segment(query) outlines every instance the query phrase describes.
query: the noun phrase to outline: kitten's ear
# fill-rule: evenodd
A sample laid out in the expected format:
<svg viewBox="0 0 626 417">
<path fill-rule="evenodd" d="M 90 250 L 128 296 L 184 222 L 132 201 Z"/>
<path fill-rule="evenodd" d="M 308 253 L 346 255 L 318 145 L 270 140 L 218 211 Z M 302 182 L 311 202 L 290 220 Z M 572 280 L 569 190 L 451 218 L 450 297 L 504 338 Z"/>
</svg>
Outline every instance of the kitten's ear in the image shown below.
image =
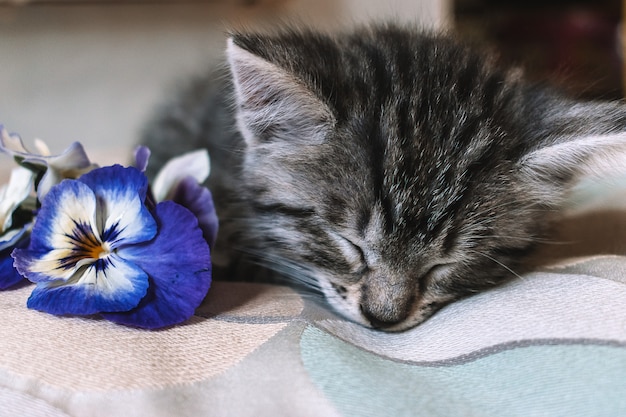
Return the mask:
<svg viewBox="0 0 626 417">
<path fill-rule="evenodd" d="M 558 204 L 560 200 L 569 189 L 583 178 L 590 178 L 603 179 L 626 173 L 626 133 L 615 133 L 606 135 L 584 136 L 562 141 L 534 150 L 520 160 L 522 174 L 530 184 L 534 186 L 534 190 L 539 193 L 538 197 L 548 204 Z"/>
<path fill-rule="evenodd" d="M 303 144 L 315 144 L 323 142 L 334 123 L 334 117 L 328 106 L 293 75 L 284 69 L 249 51 L 238 45 L 233 38 L 228 38 L 227 56 L 232 74 L 238 110 L 237 115 L 238 126 L 247 143 L 251 145 L 283 140 Z"/>
</svg>

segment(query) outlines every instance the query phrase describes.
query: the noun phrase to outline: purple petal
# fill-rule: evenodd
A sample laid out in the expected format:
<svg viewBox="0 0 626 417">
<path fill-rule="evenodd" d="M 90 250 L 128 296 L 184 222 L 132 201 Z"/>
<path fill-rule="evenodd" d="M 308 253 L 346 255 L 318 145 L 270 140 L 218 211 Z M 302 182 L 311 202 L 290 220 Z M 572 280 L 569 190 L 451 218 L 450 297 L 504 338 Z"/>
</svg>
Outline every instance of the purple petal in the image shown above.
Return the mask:
<svg viewBox="0 0 626 417">
<path fill-rule="evenodd" d="M 173 325 L 189 319 L 206 295 L 211 283 L 211 263 L 209 247 L 203 237 L 194 215 L 187 209 L 171 201 L 167 201 L 156 205 L 155 216 L 159 226 L 159 231 L 155 239 L 148 243 L 121 248 L 118 253 L 124 258 L 137 264 L 150 276 L 150 287 L 147 295 L 136 308 L 125 313 L 112 313 L 102 314 L 105 318 L 118 323 L 144 328 L 153 329 Z"/>
<path fill-rule="evenodd" d="M 135 160 L 135 166 L 139 171 L 144 172 L 146 171 L 151 153 L 150 149 L 145 146 L 138 146 L 135 150 L 134 154 Z"/>
<path fill-rule="evenodd" d="M 25 278 L 19 273 L 13 265 L 13 260 L 11 253 L 13 248 L 0 251 L 0 290 L 4 290 L 22 282 L 27 282 Z M 21 240 L 15 247 L 19 248 L 28 246 L 29 240 L 27 237 Z"/>
<path fill-rule="evenodd" d="M 199 185 L 193 177 L 184 177 L 178 184 L 173 195 L 172 200 L 190 210 L 197 218 L 204 237 L 212 249 L 214 246 L 218 230 L 218 219 L 211 193 L 206 187 Z"/>
<path fill-rule="evenodd" d="M 24 277 L 20 275 L 17 271 L 13 266 L 13 259 L 10 255 L 11 251 L 9 250 L 5 250 L 0 253 L 0 290 L 4 290 L 13 286 L 21 282 L 25 281 Z"/>
<path fill-rule="evenodd" d="M 102 259 L 86 267 L 64 283 L 57 281 L 39 282 L 31 294 L 27 302 L 27 307 L 57 315 L 90 315 L 105 311 L 127 311 L 137 306 L 146 293 L 149 284 L 147 274 L 134 264 L 112 254 L 106 260 Z"/>
<path fill-rule="evenodd" d="M 94 192 L 98 196 L 117 196 L 121 190 L 131 189 L 138 193 L 142 202 L 145 200 L 148 186 L 148 181 L 146 176 L 139 170 L 133 167 L 124 167 L 120 165 L 113 165 L 96 169 L 81 176 L 78 180 L 88 185 Z"/>
</svg>

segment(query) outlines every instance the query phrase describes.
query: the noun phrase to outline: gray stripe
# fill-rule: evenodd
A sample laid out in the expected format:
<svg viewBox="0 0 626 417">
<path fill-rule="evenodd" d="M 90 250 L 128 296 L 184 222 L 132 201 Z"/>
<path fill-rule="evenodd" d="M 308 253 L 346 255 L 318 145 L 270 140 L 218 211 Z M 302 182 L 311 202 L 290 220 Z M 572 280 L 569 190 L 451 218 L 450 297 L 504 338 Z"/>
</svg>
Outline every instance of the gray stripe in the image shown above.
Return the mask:
<svg viewBox="0 0 626 417">
<path fill-rule="evenodd" d="M 288 323 L 295 319 L 299 319 L 299 317 L 289 316 L 243 316 L 224 314 L 215 315 L 205 314 L 200 313 L 196 312 L 195 316 L 220 321 L 232 323 L 249 324 L 265 324 Z"/>
<path fill-rule="evenodd" d="M 521 348 L 536 346 L 586 345 L 591 346 L 605 346 L 622 348 L 626 348 L 626 342 L 615 340 L 589 339 L 581 338 L 579 339 L 544 339 L 522 340 L 514 341 L 498 344 L 480 349 L 472 352 L 455 357 L 441 360 L 429 361 L 419 361 L 405 360 L 385 357 L 393 361 L 411 365 L 427 367 L 447 367 L 460 365 L 472 362 L 482 358 L 510 350 Z M 384 356 L 374 352 L 364 349 L 379 356 Z"/>
<path fill-rule="evenodd" d="M 357 345 L 336 335 L 329 333 L 322 329 L 318 329 L 330 335 L 337 338 L 365 352 L 399 363 L 416 366 L 429 367 L 448 367 L 460 365 L 468 363 L 496 354 L 509 350 L 535 346 L 585 345 L 592 346 L 604 346 L 620 348 L 626 348 L 626 341 L 616 340 L 590 339 L 584 338 L 542 339 L 538 339 L 518 340 L 489 346 L 469 353 L 454 357 L 440 360 L 424 361 L 418 361 L 395 358 L 372 350 L 364 346 Z"/>
</svg>

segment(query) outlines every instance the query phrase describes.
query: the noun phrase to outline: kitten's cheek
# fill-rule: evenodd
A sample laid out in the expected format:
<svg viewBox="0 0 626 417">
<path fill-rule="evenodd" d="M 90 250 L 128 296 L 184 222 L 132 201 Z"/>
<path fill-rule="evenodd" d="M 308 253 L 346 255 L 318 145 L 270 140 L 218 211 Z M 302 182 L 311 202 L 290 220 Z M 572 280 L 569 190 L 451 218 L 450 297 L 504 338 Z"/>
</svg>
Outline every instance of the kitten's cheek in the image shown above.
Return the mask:
<svg viewBox="0 0 626 417">
<path fill-rule="evenodd" d="M 320 286 L 327 302 L 333 309 L 337 313 L 346 318 L 359 324 L 364 325 L 369 327 L 369 323 L 364 319 L 360 312 L 358 298 L 355 290 L 349 287 L 328 282 L 320 282 Z"/>
</svg>

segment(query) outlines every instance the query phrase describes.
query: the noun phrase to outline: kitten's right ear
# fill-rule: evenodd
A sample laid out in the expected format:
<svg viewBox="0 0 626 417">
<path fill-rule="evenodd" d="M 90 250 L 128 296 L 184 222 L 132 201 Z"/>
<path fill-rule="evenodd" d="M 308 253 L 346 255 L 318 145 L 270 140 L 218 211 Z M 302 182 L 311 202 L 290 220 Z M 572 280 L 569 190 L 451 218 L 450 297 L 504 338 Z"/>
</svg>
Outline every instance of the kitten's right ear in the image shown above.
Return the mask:
<svg viewBox="0 0 626 417">
<path fill-rule="evenodd" d="M 521 173 L 539 199 L 549 205 L 553 204 L 558 205 L 570 188 L 583 178 L 596 179 L 602 180 L 626 173 L 626 132 L 601 135 L 589 135 L 566 139 L 537 149 L 524 156 L 520 162 Z"/>
<path fill-rule="evenodd" d="M 328 106 L 291 73 L 280 67 L 238 45 L 236 39 L 232 37 L 228 39 L 227 56 L 233 78 L 237 107 L 237 122 L 240 131 L 249 145 L 283 140 L 303 144 L 315 144 L 323 142 L 334 122 L 334 117 Z"/>
</svg>

